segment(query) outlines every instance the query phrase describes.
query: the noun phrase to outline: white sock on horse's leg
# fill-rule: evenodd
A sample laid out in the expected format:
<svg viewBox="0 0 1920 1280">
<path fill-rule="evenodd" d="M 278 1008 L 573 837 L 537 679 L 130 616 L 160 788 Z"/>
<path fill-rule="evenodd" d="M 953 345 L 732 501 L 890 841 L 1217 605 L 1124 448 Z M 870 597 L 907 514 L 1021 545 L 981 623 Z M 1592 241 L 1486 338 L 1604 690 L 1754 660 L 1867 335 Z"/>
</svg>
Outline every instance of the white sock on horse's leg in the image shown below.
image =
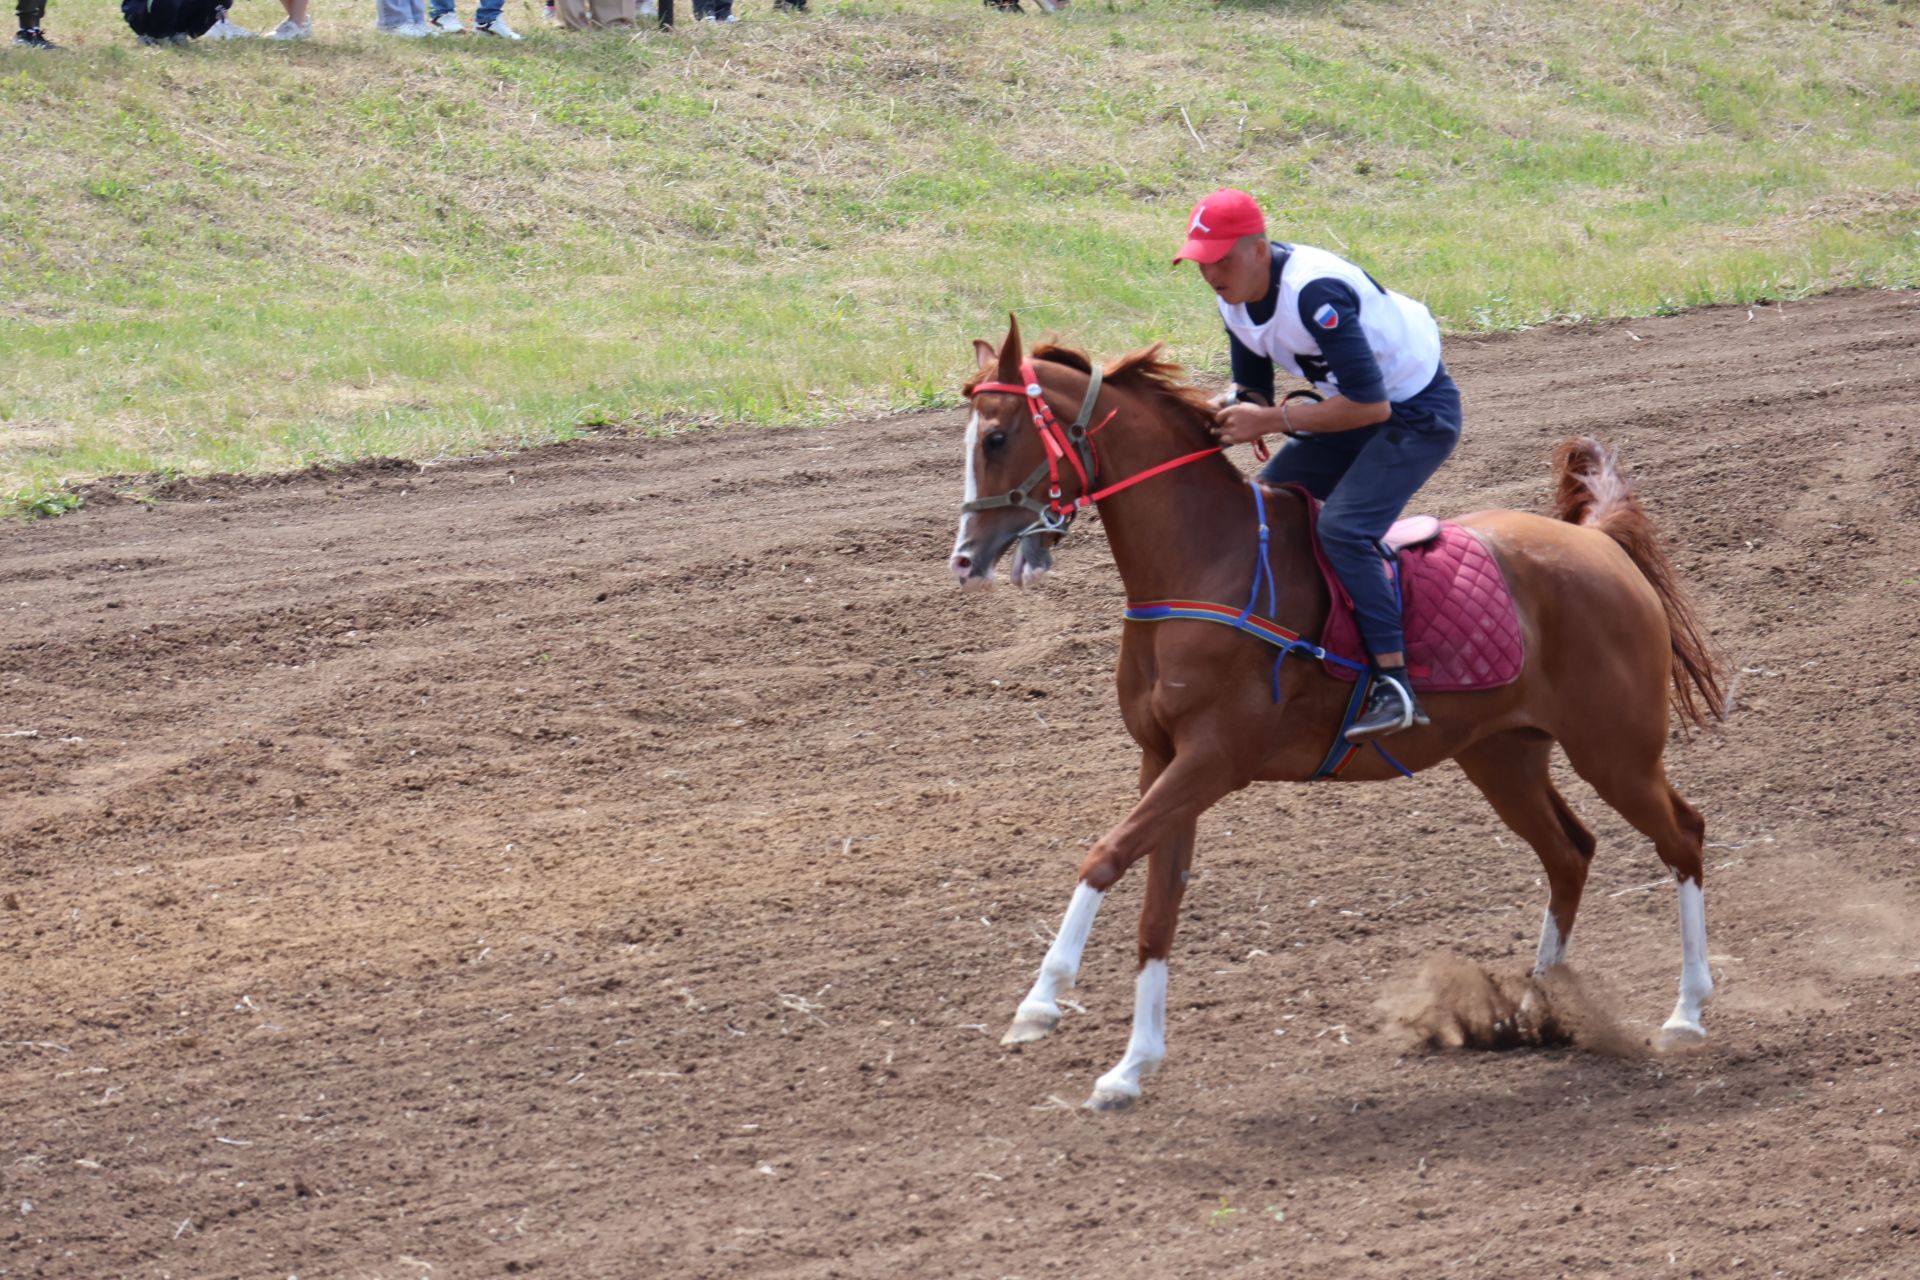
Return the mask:
<svg viewBox="0 0 1920 1280">
<path fill-rule="evenodd" d="M 1057 1000 L 1059 992 L 1073 986 L 1093 921 L 1105 893 L 1082 881 L 1076 886 L 1061 926 L 1046 954 L 1032 989 L 1017 1009 L 1014 1021 L 1002 1040 L 1002 1044 L 1017 1044 L 1042 1038 L 1056 1026 L 1061 1015 Z"/>
<path fill-rule="evenodd" d="M 1542 976 L 1553 967 L 1562 963 L 1565 957 L 1566 943 L 1557 920 L 1550 907 L 1545 911 L 1533 972 L 1534 977 Z"/>
<path fill-rule="evenodd" d="M 1536 979 L 1543 977 L 1550 969 L 1564 961 L 1565 953 L 1565 939 L 1550 906 L 1545 910 L 1532 976 Z M 1534 990 L 1530 987 L 1521 998 L 1520 1009 L 1521 1014 L 1528 1014 L 1532 1012 L 1536 1003 Z"/>
<path fill-rule="evenodd" d="M 1701 1008 L 1713 993 L 1713 984 L 1708 963 L 1703 889 L 1698 880 L 1686 879 L 1679 882 L 1678 892 L 1683 960 L 1678 999 L 1673 1013 L 1662 1028 L 1663 1037 L 1681 1042 L 1702 1039 L 1706 1036 L 1701 1020 Z"/>
<path fill-rule="evenodd" d="M 1096 1081 L 1093 1093 L 1086 1105 L 1095 1110 L 1119 1109 L 1140 1098 L 1142 1080 L 1156 1070 L 1165 1057 L 1165 1020 L 1168 978 L 1167 960 L 1147 960 L 1136 978 L 1135 1008 L 1127 1050 L 1121 1062 Z"/>
</svg>

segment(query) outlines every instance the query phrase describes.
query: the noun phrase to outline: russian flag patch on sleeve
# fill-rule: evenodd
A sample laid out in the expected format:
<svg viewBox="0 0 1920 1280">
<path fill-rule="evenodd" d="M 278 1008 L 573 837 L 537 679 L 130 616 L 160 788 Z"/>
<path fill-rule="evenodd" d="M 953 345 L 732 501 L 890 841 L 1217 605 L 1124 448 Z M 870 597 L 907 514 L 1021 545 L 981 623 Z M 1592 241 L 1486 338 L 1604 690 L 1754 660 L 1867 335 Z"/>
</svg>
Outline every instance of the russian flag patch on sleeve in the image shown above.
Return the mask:
<svg viewBox="0 0 1920 1280">
<path fill-rule="evenodd" d="M 1323 330 L 1332 330 L 1338 327 L 1340 320 L 1339 311 L 1329 302 L 1323 305 L 1314 312 L 1313 317 L 1314 323 Z"/>
</svg>

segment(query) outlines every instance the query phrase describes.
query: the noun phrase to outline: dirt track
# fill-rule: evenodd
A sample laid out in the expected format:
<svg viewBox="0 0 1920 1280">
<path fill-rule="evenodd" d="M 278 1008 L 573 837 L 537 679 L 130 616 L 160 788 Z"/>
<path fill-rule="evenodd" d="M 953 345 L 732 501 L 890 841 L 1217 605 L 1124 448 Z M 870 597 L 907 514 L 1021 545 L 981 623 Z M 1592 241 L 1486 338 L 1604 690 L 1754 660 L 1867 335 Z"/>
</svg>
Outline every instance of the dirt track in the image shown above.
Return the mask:
<svg viewBox="0 0 1920 1280">
<path fill-rule="evenodd" d="M 1076 531 L 1044 591 L 962 596 L 943 571 L 959 488 L 958 415 L 938 414 L 800 433 L 728 432 L 654 443 L 608 440 L 456 466 L 368 465 L 335 475 L 179 484 L 152 507 L 105 504 L 0 538 L 0 1276 L 352 1277 L 579 1276 L 1913 1276 L 1920 1273 L 1920 862 L 1913 734 L 1920 717 L 1920 294 L 1861 294 L 1451 344 L 1468 436 L 1423 506 L 1542 506 L 1551 444 L 1581 430 L 1619 443 L 1739 679 L 1731 725 L 1670 755 L 1675 782 L 1709 818 L 1714 1040 L 1687 1058 L 1565 1050 L 1436 1054 L 1410 1049 L 1379 1011 L 1435 955 L 1522 972 L 1545 898 L 1537 865 L 1451 766 L 1395 786 L 1252 789 L 1208 815 L 1173 968 L 1169 1060 L 1139 1109 L 1112 1117 L 1072 1109 L 1125 1044 L 1138 876 L 1108 903 L 1062 1033 L 1014 1054 L 996 1044 L 1066 900 L 1079 851 L 1126 809 L 1134 766 L 1109 691 L 1119 592 L 1096 525 Z M 1679 962 L 1674 900 L 1650 848 L 1568 777 L 1602 843 L 1571 958 L 1635 1046 L 1669 1010 Z"/>
</svg>

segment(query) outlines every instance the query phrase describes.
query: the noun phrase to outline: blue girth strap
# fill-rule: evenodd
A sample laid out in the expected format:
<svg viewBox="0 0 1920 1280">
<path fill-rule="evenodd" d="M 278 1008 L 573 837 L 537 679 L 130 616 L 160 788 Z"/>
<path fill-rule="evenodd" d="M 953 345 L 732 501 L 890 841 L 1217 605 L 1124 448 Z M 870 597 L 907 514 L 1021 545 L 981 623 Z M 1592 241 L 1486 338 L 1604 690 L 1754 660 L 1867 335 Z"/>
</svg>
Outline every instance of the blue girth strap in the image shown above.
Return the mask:
<svg viewBox="0 0 1920 1280">
<path fill-rule="evenodd" d="M 1122 615 L 1130 621 L 1200 620 L 1226 624 L 1276 648 L 1271 681 L 1273 703 L 1280 703 L 1280 665 L 1289 654 L 1347 668 L 1360 674 L 1329 753 L 1309 780 L 1318 780 L 1335 775 L 1359 749 L 1345 741 L 1345 734 L 1359 714 L 1371 683 L 1369 667 L 1327 652 L 1322 646 L 1254 613 L 1264 584 L 1269 614 L 1277 609 L 1277 593 L 1270 563 L 1270 529 L 1266 517 L 1264 498 L 1258 481 L 1248 481 L 1256 507 L 1257 545 L 1253 578 L 1246 604 L 1237 611 L 1226 605 L 1194 600 L 1164 600 L 1127 604 Z M 1405 777 L 1413 774 L 1375 743 L 1374 748 Z"/>
</svg>

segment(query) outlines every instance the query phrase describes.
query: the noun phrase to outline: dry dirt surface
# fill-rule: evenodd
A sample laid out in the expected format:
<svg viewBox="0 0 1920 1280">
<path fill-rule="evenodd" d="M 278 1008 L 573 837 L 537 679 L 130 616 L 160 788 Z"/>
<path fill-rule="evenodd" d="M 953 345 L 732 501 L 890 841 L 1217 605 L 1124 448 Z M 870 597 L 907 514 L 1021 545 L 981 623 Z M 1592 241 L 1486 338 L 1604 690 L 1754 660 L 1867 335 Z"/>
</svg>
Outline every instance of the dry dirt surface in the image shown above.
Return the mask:
<svg viewBox="0 0 1920 1280">
<path fill-rule="evenodd" d="M 1650 847 L 1573 779 L 1562 781 L 1602 841 L 1573 948 L 1577 1045 L 1495 1052 L 1422 1048 L 1392 1013 L 1525 973 L 1545 896 L 1539 867 L 1451 765 L 1408 783 L 1251 788 L 1208 814 L 1173 967 L 1169 1059 L 1140 1107 L 1114 1116 L 1077 1109 L 1127 1036 L 1139 873 L 1109 899 L 1061 1032 L 1017 1053 L 997 1042 L 1066 903 L 1080 852 L 1127 809 L 1135 764 L 1109 689 L 1121 599 L 1096 521 L 1082 522 L 1041 591 L 962 594 L 944 570 L 960 487 L 960 415 L 948 412 L 810 430 L 599 440 L 489 460 L 192 482 L 0 534 L 0 1276 L 451 1277 L 1920 1276 L 1920 843 L 1913 735 L 1920 720 L 1920 294 L 1859 294 L 1451 343 L 1470 427 L 1422 506 L 1544 508 L 1552 445 L 1587 430 L 1620 444 L 1737 681 L 1729 725 L 1671 749 L 1674 781 L 1708 817 L 1713 1039 L 1684 1057 L 1649 1047 L 1678 979 L 1676 902 Z"/>
</svg>

